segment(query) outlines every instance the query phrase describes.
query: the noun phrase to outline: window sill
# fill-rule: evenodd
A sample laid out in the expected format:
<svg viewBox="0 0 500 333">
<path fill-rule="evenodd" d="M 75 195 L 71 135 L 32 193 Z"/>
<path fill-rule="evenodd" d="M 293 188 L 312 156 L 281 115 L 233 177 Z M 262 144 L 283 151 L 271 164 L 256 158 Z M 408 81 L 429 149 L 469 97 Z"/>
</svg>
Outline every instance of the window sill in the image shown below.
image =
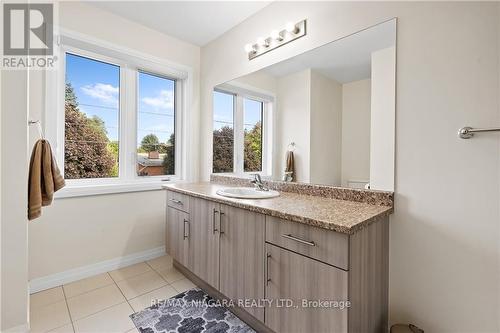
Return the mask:
<svg viewBox="0 0 500 333">
<path fill-rule="evenodd" d="M 153 191 L 162 190 L 162 185 L 180 182 L 175 180 L 167 181 L 158 181 L 119 183 L 97 184 L 68 184 L 62 189 L 55 193 L 54 198 L 59 199 L 76 197 L 91 196 L 123 193 L 136 192 Z"/>
<path fill-rule="evenodd" d="M 261 171 L 256 172 L 232 173 L 231 172 L 225 173 L 212 173 L 213 175 L 218 176 L 241 178 L 252 179 L 254 174 L 259 174 L 263 179 L 268 180 L 272 180 L 272 175 L 269 174 Z"/>
</svg>

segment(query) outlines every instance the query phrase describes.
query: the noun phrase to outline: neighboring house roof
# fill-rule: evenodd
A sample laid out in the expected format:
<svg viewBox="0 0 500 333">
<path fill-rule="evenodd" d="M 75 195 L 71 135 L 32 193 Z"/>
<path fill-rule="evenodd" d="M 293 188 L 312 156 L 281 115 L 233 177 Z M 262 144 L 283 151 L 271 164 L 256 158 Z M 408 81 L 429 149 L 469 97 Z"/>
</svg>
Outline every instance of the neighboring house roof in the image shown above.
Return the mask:
<svg viewBox="0 0 500 333">
<path fill-rule="evenodd" d="M 163 164 L 163 159 L 165 154 L 160 154 L 160 158 L 156 159 L 152 159 L 148 158 L 147 154 L 138 154 L 137 159 L 137 163 L 142 166 L 146 167 L 157 166 L 162 166 Z"/>
</svg>

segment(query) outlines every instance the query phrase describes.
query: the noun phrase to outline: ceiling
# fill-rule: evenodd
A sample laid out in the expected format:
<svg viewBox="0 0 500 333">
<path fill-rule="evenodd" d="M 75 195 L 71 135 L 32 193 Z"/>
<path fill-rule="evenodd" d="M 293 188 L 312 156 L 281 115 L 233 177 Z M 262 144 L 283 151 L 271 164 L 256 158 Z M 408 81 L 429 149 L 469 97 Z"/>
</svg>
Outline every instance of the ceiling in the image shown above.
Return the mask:
<svg viewBox="0 0 500 333">
<path fill-rule="evenodd" d="M 272 2 L 270 1 L 97 1 L 88 3 L 140 24 L 190 43 L 200 46 L 205 45 L 240 23 Z"/>
<path fill-rule="evenodd" d="M 277 77 L 283 76 L 310 68 L 341 83 L 351 82 L 371 77 L 371 52 L 395 45 L 396 39 L 396 23 L 395 19 L 367 29 L 344 38 L 330 43 L 289 59 L 263 69 L 264 72 Z"/>
</svg>

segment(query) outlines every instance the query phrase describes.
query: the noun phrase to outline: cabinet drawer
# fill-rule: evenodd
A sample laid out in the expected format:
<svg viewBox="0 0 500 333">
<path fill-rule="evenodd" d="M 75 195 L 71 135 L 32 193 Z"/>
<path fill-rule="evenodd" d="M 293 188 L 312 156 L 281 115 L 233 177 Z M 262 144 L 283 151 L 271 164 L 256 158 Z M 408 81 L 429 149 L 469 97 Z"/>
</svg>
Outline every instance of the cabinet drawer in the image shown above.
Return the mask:
<svg viewBox="0 0 500 333">
<path fill-rule="evenodd" d="M 276 333 L 344 333 L 348 331 L 348 308 L 320 307 L 304 307 L 302 301 L 346 301 L 348 297 L 348 277 L 349 273 L 345 271 L 281 248 L 268 244 L 266 244 L 266 265 L 267 269 L 266 284 L 266 298 L 272 302 L 265 310 L 265 324 Z M 296 306 L 278 306 L 279 300 L 292 300 Z"/>
<path fill-rule="evenodd" d="M 348 270 L 348 252 L 349 236 L 344 234 L 328 230 L 288 221 L 274 217 L 266 216 L 266 242 L 268 242 L 293 251 L 329 264 L 344 269 Z"/>
<path fill-rule="evenodd" d="M 189 197 L 186 195 L 179 193 L 171 191 L 167 191 L 167 205 L 185 212 L 189 212 Z"/>
</svg>

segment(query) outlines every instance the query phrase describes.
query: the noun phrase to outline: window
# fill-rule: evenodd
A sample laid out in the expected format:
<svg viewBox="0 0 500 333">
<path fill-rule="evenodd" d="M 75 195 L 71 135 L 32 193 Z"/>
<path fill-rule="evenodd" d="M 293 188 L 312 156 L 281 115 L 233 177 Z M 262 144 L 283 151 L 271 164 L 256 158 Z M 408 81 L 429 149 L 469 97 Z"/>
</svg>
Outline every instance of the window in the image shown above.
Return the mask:
<svg viewBox="0 0 500 333">
<path fill-rule="evenodd" d="M 174 80 L 143 72 L 139 72 L 139 81 L 138 122 L 137 131 L 138 135 L 137 148 L 137 172 L 138 176 L 166 175 L 175 175 L 175 80 Z"/>
<path fill-rule="evenodd" d="M 234 166 L 234 161 L 233 157 L 234 151 L 234 109 L 235 99 L 234 95 L 227 93 L 215 91 L 214 94 L 214 120 L 213 143 L 213 173 L 226 173 L 233 172 Z"/>
<path fill-rule="evenodd" d="M 244 172 L 258 172 L 262 171 L 262 122 L 263 102 L 244 98 Z"/>
<path fill-rule="evenodd" d="M 65 179 L 96 178 L 119 177 L 119 118 L 120 114 L 119 103 L 120 70 L 118 66 L 69 53 L 66 54 L 65 115 L 64 170 Z"/>
<path fill-rule="evenodd" d="M 265 174 L 270 174 L 271 159 L 270 146 L 272 97 L 262 96 L 257 97 L 242 89 L 236 87 L 224 85 L 222 88 L 218 87 L 213 94 L 213 173 L 229 173 L 242 174 L 248 172 L 253 172 Z"/>
<path fill-rule="evenodd" d="M 189 69 L 162 63 L 160 59 L 149 59 L 139 55 L 122 52 L 115 45 L 110 49 L 71 37 L 62 37 L 60 71 L 48 76 L 48 87 L 58 87 L 49 90 L 48 103 L 56 105 L 59 112 L 55 115 L 49 114 L 47 136 L 56 142 L 56 156 L 68 185 L 61 196 L 82 195 L 150 189 L 159 189 L 162 181 L 179 179 L 183 177 L 182 172 L 182 139 L 185 126 L 182 120 L 185 113 L 186 87 L 191 87 Z"/>
</svg>

